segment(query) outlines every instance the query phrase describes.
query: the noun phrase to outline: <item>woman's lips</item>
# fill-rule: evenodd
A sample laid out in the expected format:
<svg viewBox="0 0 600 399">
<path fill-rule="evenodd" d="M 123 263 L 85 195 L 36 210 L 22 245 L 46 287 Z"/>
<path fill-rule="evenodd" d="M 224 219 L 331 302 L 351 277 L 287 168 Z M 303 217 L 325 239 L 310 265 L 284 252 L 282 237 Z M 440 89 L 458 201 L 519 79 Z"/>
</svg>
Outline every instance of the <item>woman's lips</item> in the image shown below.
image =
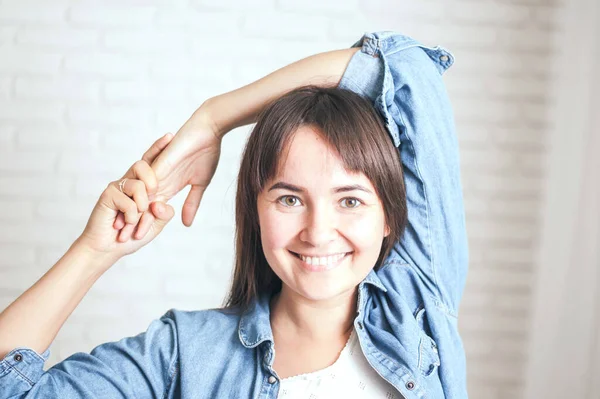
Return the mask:
<svg viewBox="0 0 600 399">
<path fill-rule="evenodd" d="M 340 253 L 333 255 L 325 257 L 305 257 L 295 252 L 289 251 L 293 256 L 299 260 L 301 265 L 307 270 L 312 271 L 325 271 L 330 270 L 340 265 L 352 252 Z"/>
</svg>

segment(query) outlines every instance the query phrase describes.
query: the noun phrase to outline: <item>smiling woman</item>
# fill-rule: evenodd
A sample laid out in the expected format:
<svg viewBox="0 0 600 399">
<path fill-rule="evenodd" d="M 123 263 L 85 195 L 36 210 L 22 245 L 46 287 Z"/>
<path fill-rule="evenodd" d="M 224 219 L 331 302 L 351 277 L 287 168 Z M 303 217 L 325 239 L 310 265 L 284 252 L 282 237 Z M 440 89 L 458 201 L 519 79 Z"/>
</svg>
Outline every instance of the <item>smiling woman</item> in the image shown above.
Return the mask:
<svg viewBox="0 0 600 399">
<path fill-rule="evenodd" d="M 310 86 L 293 90 L 270 105 L 259 115 L 257 123 L 248 140 L 241 162 L 236 199 L 236 260 L 232 286 L 225 308 L 242 314 L 262 297 L 268 299 L 270 310 L 269 317 L 274 340 L 274 370 L 282 380 L 281 393 L 292 391 L 308 396 L 307 387 L 291 388 L 289 379 L 299 375 L 313 375 L 335 363 L 352 334 L 359 285 L 372 270 L 379 268 L 395 242 L 399 240 L 407 221 L 406 197 L 400 157 L 380 117 L 370 103 L 354 92 L 336 87 L 329 88 Z M 394 389 L 374 374 L 367 395 L 382 395 Z"/>
<path fill-rule="evenodd" d="M 186 398 L 378 398 L 382 399 L 467 398 L 465 355 L 457 326 L 457 315 L 467 270 L 467 245 L 453 114 L 440 76 L 454 61 L 445 49 L 425 47 L 412 38 L 388 31 L 364 35 L 354 49 L 328 52 L 303 59 L 246 86 L 208 100 L 174 137 L 159 140 L 121 179 L 110 184 L 94 212 L 83 235 L 41 279 L 0 314 L 0 397 L 120 398 L 141 397 Z M 231 289 L 222 308 L 193 311 L 170 310 L 139 335 L 100 345 L 88 353 L 77 353 L 43 372 L 52 339 L 95 281 L 119 259 L 151 241 L 174 213 L 164 202 L 188 185 L 192 186 L 182 210 L 183 222 L 189 226 L 218 164 L 222 136 L 235 127 L 256 121 L 241 162 L 236 199 L 236 260 Z"/>
<path fill-rule="evenodd" d="M 290 92 L 269 106 L 260 116 L 249 138 L 242 158 L 236 198 L 236 262 L 232 287 L 225 306 L 243 311 L 261 294 L 273 294 L 281 290 L 283 299 L 295 294 L 313 300 L 326 300 L 344 294 L 353 296 L 357 287 L 371 269 L 380 267 L 382 261 L 402 234 L 407 219 L 406 200 L 401 161 L 380 117 L 369 102 L 351 91 L 338 88 L 305 87 Z M 314 275 L 305 271 L 326 271 L 330 273 Z"/>
</svg>

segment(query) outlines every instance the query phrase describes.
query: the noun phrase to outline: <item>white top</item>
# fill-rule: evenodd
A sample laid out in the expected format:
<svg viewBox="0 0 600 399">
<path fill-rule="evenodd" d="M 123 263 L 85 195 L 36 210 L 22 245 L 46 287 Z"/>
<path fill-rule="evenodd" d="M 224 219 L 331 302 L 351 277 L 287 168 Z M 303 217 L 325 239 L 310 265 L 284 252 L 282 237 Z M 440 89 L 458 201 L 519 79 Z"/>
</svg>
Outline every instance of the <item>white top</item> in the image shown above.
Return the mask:
<svg viewBox="0 0 600 399">
<path fill-rule="evenodd" d="M 403 396 L 390 384 L 379 375 L 369 364 L 362 351 L 354 329 L 353 329 L 348 341 L 334 364 L 324 369 L 307 374 L 303 374 L 282 379 L 278 399 L 309 399 L 346 398 L 399 399 Z"/>
</svg>

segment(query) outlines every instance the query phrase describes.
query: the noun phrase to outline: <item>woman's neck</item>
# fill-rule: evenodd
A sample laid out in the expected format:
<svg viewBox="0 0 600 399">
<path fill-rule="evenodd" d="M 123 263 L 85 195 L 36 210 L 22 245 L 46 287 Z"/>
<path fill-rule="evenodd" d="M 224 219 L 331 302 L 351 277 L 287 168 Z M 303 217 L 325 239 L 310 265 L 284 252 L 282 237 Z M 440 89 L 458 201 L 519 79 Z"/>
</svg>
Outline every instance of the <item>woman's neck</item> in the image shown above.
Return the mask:
<svg viewBox="0 0 600 399">
<path fill-rule="evenodd" d="M 357 301 L 357 288 L 327 300 L 314 301 L 305 298 L 288 289 L 284 285 L 281 292 L 272 297 L 270 318 L 274 336 L 292 336 L 302 341 L 321 342 L 327 342 L 333 339 L 347 338 L 351 332 L 356 313 Z"/>
</svg>

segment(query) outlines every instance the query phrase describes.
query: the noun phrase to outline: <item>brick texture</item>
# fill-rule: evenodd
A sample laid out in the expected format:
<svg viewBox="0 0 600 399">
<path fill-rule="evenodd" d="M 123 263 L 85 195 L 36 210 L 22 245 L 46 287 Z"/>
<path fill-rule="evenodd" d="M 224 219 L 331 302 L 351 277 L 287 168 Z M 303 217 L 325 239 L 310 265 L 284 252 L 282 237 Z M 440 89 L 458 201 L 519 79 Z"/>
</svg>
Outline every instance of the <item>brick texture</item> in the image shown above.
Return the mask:
<svg viewBox="0 0 600 399">
<path fill-rule="evenodd" d="M 444 77 L 455 109 L 462 159 L 462 171 L 472 263 L 459 320 L 468 360 L 470 397 L 491 399 L 522 398 L 532 284 L 535 274 L 544 170 L 542 166 L 547 151 L 546 134 L 551 66 L 556 56 L 552 38 L 561 29 L 562 0 L 465 0 L 394 2 L 381 0 L 323 1 L 260 0 L 94 1 L 1 0 L 0 5 L 0 271 L 0 306 L 5 307 L 36 280 L 59 258 L 85 226 L 90 210 L 107 183 L 120 177 L 154 139 L 168 131 L 175 132 L 205 98 L 240 86 L 292 61 L 317 52 L 347 47 L 365 31 L 380 29 L 399 30 L 430 45 L 441 45 L 451 50 L 458 61 Z M 182 227 L 179 215 L 185 192 L 172 199 L 178 215 L 154 243 L 117 264 L 93 288 L 53 342 L 49 366 L 80 350 L 88 351 L 100 343 L 140 332 L 169 308 L 196 309 L 218 306 L 225 294 L 232 266 L 233 202 L 237 166 L 248 128 L 242 128 L 226 137 L 221 163 L 192 228 Z"/>
</svg>

